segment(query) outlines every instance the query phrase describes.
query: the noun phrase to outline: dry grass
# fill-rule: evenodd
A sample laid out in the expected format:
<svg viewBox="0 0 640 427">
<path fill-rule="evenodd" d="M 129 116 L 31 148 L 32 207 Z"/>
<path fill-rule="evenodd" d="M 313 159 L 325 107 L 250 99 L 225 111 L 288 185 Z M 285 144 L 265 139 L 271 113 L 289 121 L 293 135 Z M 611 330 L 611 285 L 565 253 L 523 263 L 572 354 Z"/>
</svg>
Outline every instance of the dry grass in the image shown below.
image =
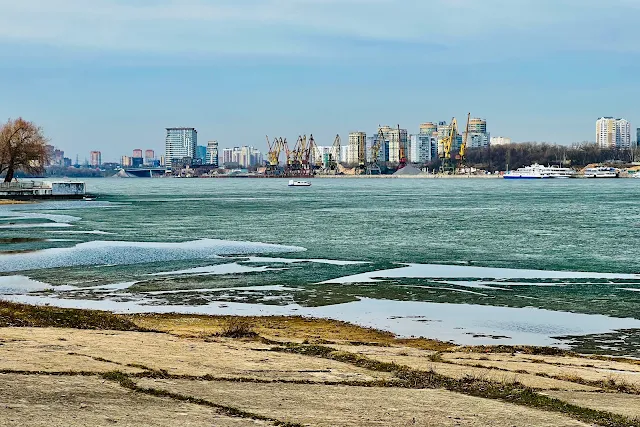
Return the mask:
<svg viewBox="0 0 640 427">
<path fill-rule="evenodd" d="M 222 331 L 217 335 L 222 337 L 231 338 L 255 338 L 259 335 L 254 331 L 254 326 L 250 319 L 242 317 L 229 317 L 226 321 L 222 328 Z"/>
<path fill-rule="evenodd" d="M 51 327 L 84 329 L 130 331 L 147 331 L 123 317 L 108 312 L 74 309 L 68 309 L 45 306 L 35 306 L 4 301 L 0 301 L 0 327 Z"/>
<path fill-rule="evenodd" d="M 392 333 L 371 328 L 367 328 L 344 322 L 328 319 L 321 319 L 292 316 L 249 316 L 243 318 L 251 323 L 253 330 L 262 337 L 276 341 L 305 342 L 311 344 L 325 344 L 342 343 L 356 345 L 366 345 L 385 346 L 398 345 L 426 350 L 439 351 L 446 351 L 454 348 L 454 344 L 424 338 L 412 339 L 399 339 Z M 210 316 L 163 314 L 145 314 L 141 315 L 125 316 L 128 320 L 143 328 L 170 333 L 177 336 L 198 338 L 221 334 L 233 316 Z"/>
</svg>

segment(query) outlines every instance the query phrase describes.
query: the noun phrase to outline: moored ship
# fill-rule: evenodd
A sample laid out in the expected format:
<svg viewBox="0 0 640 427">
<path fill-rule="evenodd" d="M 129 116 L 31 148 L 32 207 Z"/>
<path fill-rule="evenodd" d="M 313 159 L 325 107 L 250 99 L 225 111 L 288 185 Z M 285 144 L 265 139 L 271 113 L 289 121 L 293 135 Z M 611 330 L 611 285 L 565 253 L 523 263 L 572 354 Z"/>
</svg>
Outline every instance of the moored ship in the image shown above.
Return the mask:
<svg viewBox="0 0 640 427">
<path fill-rule="evenodd" d="M 569 178 L 575 177 L 576 173 L 574 169 L 554 166 L 544 166 L 536 163 L 530 166 L 523 167 L 506 173 L 503 176 L 504 179 L 536 179 Z"/>
<path fill-rule="evenodd" d="M 584 171 L 584 178 L 619 178 L 620 174 L 619 170 L 615 168 L 611 167 L 595 167 L 591 168 L 586 168 Z"/>
</svg>

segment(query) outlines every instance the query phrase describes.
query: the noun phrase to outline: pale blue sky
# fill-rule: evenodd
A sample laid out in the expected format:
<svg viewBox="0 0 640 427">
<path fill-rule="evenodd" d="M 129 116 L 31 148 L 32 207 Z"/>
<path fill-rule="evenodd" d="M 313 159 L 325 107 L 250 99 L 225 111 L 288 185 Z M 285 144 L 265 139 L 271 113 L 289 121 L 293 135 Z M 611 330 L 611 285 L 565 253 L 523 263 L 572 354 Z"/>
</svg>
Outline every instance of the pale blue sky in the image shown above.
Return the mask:
<svg viewBox="0 0 640 427">
<path fill-rule="evenodd" d="M 0 0 L 0 118 L 23 116 L 42 125 L 54 144 L 73 156 L 87 157 L 90 150 L 101 149 L 104 161 L 115 160 L 135 148 L 163 150 L 165 126 L 192 126 L 198 128 L 200 143 L 216 138 L 223 147 L 250 144 L 266 150 L 265 134 L 295 139 L 299 133 L 313 133 L 318 144 L 329 145 L 337 132 L 345 139 L 349 131 L 375 132 L 377 124 L 399 125 L 417 133 L 419 122 L 458 119 L 463 122 L 467 112 L 488 119 L 489 132 L 519 141 L 535 140 L 563 143 L 594 139 L 595 119 L 604 115 L 626 118 L 639 127 L 640 69 L 640 0 L 149 0 Z"/>
</svg>

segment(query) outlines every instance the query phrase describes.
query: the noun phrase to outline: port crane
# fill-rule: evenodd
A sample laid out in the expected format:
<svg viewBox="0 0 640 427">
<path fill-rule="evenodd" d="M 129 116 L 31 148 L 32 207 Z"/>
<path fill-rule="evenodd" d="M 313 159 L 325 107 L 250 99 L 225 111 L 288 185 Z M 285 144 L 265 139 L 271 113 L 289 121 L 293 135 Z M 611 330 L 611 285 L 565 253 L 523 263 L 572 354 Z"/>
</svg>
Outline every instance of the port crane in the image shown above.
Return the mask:
<svg viewBox="0 0 640 427">
<path fill-rule="evenodd" d="M 379 155 L 382 144 L 385 139 L 384 133 L 381 127 L 379 126 L 377 137 L 371 148 L 371 161 L 367 168 L 367 175 L 377 175 L 381 174 L 381 170 L 379 164 L 378 165 Z"/>
<path fill-rule="evenodd" d="M 449 126 L 448 133 L 438 142 L 438 153 L 441 163 L 441 172 L 446 173 L 454 173 L 456 168 L 455 159 L 452 159 L 451 154 L 453 144 L 457 137 L 458 133 L 457 119 L 453 118 Z"/>
<path fill-rule="evenodd" d="M 407 166 L 407 163 L 406 148 L 403 142 L 402 141 L 400 129 L 400 125 L 398 123 L 397 128 L 398 135 L 399 157 L 399 162 L 397 170 L 399 170 Z"/>
<path fill-rule="evenodd" d="M 470 123 L 470 113 L 468 113 L 467 119 L 466 130 L 464 134 L 462 143 L 460 147 L 459 154 L 456 158 L 458 161 L 458 167 L 464 167 L 466 163 L 465 158 L 467 149 L 469 129 Z"/>
<path fill-rule="evenodd" d="M 274 138 L 273 143 L 271 143 L 268 136 L 266 136 L 267 144 L 269 149 L 268 156 L 268 162 L 266 170 L 267 175 L 276 175 L 279 168 L 280 156 L 283 146 L 283 142 L 282 138 Z"/>
</svg>

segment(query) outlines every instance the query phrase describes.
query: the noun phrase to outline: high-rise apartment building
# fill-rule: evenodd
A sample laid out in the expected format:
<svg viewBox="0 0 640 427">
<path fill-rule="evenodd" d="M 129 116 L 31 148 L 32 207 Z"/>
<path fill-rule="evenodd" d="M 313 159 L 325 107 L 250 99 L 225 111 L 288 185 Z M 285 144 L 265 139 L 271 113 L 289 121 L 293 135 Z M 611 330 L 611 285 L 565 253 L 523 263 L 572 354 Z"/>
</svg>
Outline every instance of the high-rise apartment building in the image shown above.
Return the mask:
<svg viewBox="0 0 640 427">
<path fill-rule="evenodd" d="M 133 158 L 129 156 L 122 156 L 121 159 L 121 166 L 124 167 L 129 167 L 133 166 Z"/>
<path fill-rule="evenodd" d="M 435 132 L 437 132 L 438 126 L 438 125 L 431 122 L 421 123 L 419 129 L 419 133 L 422 135 L 430 135 L 430 136 Z"/>
<path fill-rule="evenodd" d="M 102 164 L 101 153 L 100 151 L 91 151 L 90 154 L 90 165 L 93 167 L 98 167 Z"/>
<path fill-rule="evenodd" d="M 229 148 L 224 148 L 226 149 L 223 149 L 222 161 L 223 165 L 225 165 L 233 162 L 233 150 Z"/>
<path fill-rule="evenodd" d="M 411 135 L 410 140 L 409 160 L 413 163 L 423 164 L 431 162 L 437 154 L 437 132 L 433 132 L 430 134 L 425 134 Z"/>
<path fill-rule="evenodd" d="M 205 164 L 211 165 L 215 167 L 219 167 L 218 146 L 218 141 L 208 141 L 207 146 Z"/>
<path fill-rule="evenodd" d="M 366 132 L 349 132 L 347 159 L 347 163 L 357 165 L 360 159 L 366 161 Z"/>
<path fill-rule="evenodd" d="M 469 133 L 467 136 L 467 148 L 485 148 L 489 146 L 490 142 L 490 135 L 487 131 L 487 125 L 486 120 L 478 118 L 473 118 L 469 120 Z"/>
<path fill-rule="evenodd" d="M 133 158 L 143 158 L 143 153 L 142 149 L 134 149 L 132 155 Z"/>
<path fill-rule="evenodd" d="M 196 158 L 201 160 L 200 161 L 203 163 L 207 162 L 206 161 L 207 147 L 205 146 L 198 145 L 196 148 Z"/>
<path fill-rule="evenodd" d="M 612 117 L 602 117 L 596 121 L 596 143 L 600 148 L 609 149 L 631 149 L 631 125 L 626 119 L 615 119 Z"/>
<path fill-rule="evenodd" d="M 400 160 L 400 147 L 402 146 L 405 152 L 405 156 L 409 155 L 408 133 L 406 129 L 391 128 L 388 126 L 380 126 L 378 132 L 382 130 L 385 140 L 388 141 L 388 162 L 398 163 Z"/>
<path fill-rule="evenodd" d="M 151 163 L 151 161 L 155 160 L 155 154 L 154 150 L 147 149 L 149 150 L 145 150 L 144 159 L 145 159 L 145 163 Z"/>
<path fill-rule="evenodd" d="M 195 128 L 186 128 L 166 128 L 166 138 L 165 143 L 166 147 L 165 156 L 165 163 L 168 168 L 175 161 L 180 161 L 185 158 L 196 159 L 197 136 L 197 132 Z"/>
<path fill-rule="evenodd" d="M 438 123 L 437 132 L 438 144 L 440 145 L 442 140 L 449 135 L 451 129 L 451 125 L 446 122 L 442 121 Z M 455 139 L 452 143 L 451 152 L 452 158 L 458 153 L 463 141 L 463 135 L 457 134 Z"/>
</svg>

